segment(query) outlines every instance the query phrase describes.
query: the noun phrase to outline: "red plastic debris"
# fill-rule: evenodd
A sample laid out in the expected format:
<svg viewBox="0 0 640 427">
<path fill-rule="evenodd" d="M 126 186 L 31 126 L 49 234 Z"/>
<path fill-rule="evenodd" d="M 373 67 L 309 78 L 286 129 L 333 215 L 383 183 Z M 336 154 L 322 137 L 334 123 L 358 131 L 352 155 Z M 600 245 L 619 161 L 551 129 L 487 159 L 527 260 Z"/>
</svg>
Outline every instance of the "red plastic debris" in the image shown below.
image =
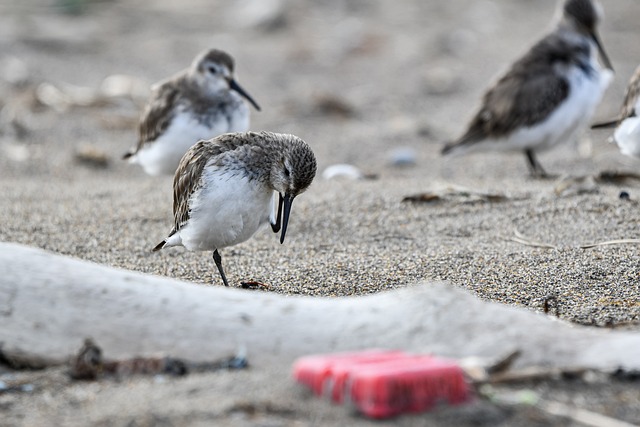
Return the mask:
<svg viewBox="0 0 640 427">
<path fill-rule="evenodd" d="M 470 399 L 470 391 L 462 369 L 453 361 L 430 357 L 391 361 L 358 367 L 350 373 L 348 390 L 351 400 L 360 411 L 371 418 L 386 418 L 406 412 L 422 412 L 430 409 L 439 403 L 460 404 Z"/>
<path fill-rule="evenodd" d="M 298 359 L 294 365 L 294 376 L 296 380 L 312 389 L 316 395 L 325 395 L 336 403 L 350 402 L 369 418 L 387 418 L 407 412 L 422 412 L 430 409 L 439 403 L 459 404 L 469 400 L 471 393 L 462 370 L 455 361 L 434 357 L 430 355 L 414 355 L 392 350 L 370 350 L 361 352 L 309 356 Z"/>
<path fill-rule="evenodd" d="M 381 350 L 375 349 L 366 351 L 307 356 L 300 358 L 294 363 L 293 370 L 294 378 L 299 382 L 309 387 L 316 395 L 320 396 L 327 391 L 325 386 L 329 386 L 336 379 L 331 379 L 334 369 L 339 366 L 345 364 L 364 363 L 394 359 L 406 353 L 400 351 L 390 350 Z"/>
</svg>

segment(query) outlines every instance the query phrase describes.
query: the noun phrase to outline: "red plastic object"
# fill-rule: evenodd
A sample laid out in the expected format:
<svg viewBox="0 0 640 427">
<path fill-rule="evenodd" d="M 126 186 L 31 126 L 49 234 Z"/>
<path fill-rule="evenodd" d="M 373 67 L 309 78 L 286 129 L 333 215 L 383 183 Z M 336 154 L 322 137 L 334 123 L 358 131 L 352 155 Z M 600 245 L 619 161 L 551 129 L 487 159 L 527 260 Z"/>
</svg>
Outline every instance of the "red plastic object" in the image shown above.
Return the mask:
<svg viewBox="0 0 640 427">
<path fill-rule="evenodd" d="M 422 358 L 384 362 L 377 364 L 359 366 L 351 372 L 349 380 L 349 393 L 352 401 L 358 409 L 366 415 L 373 418 L 386 418 L 406 412 L 420 412 L 428 410 L 440 402 L 445 402 L 451 404 L 460 404 L 470 399 L 470 390 L 465 380 L 463 370 L 453 361 L 435 358 Z"/>
<path fill-rule="evenodd" d="M 324 389 L 330 384 L 330 382 L 335 383 L 331 378 L 334 369 L 338 366 L 350 365 L 358 363 L 370 363 L 376 361 L 390 360 L 406 354 L 402 352 L 394 350 L 384 350 L 377 349 L 364 351 L 307 356 L 300 358 L 294 363 L 293 370 L 293 376 L 299 382 L 309 387 L 316 395 L 320 396 L 329 391 Z"/>
<path fill-rule="evenodd" d="M 434 359 L 431 355 L 411 355 L 399 352 L 388 357 L 375 359 L 363 360 L 343 360 L 339 361 L 333 365 L 330 371 L 329 376 L 325 382 L 325 392 L 330 391 L 330 397 L 336 403 L 343 403 L 345 399 L 345 393 L 348 397 L 348 386 L 350 385 L 353 373 L 368 367 L 377 367 L 389 363 L 396 364 L 400 363 L 405 364 L 410 364 Z"/>
<path fill-rule="evenodd" d="M 471 393 L 462 370 L 454 361 L 438 358 L 428 355 L 413 355 L 394 350 L 368 350 L 368 351 L 309 356 L 298 359 L 294 365 L 293 372 L 296 380 L 312 389 L 316 395 L 326 395 L 338 404 L 348 400 L 367 416 L 374 418 L 386 418 L 406 412 L 419 412 L 428 410 L 438 403 L 458 404 L 469 400 Z"/>
</svg>

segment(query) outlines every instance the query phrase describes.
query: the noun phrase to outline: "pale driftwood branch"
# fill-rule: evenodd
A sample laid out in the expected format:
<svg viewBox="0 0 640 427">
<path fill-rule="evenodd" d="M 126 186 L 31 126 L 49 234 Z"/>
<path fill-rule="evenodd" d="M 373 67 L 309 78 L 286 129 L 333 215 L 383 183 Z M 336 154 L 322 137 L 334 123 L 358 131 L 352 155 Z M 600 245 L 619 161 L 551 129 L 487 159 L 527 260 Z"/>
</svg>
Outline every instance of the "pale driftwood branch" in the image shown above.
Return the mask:
<svg viewBox="0 0 640 427">
<path fill-rule="evenodd" d="M 289 297 L 267 293 L 192 284 L 97 265 L 14 244 L 0 244 L 0 345 L 7 352 L 22 351 L 42 358 L 62 360 L 74 354 L 86 338 L 94 338 L 110 358 L 125 358 L 140 355 L 168 355 L 195 361 L 214 360 L 234 354 L 240 348 L 246 348 L 248 360 L 255 368 L 272 364 L 289 364 L 299 355 L 369 348 L 396 348 L 454 357 L 473 356 L 495 358 L 517 349 L 521 352 L 514 364 L 514 369 L 531 366 L 639 369 L 640 365 L 640 334 L 626 331 L 607 331 L 572 326 L 526 310 L 481 301 L 469 293 L 446 284 L 422 284 L 391 292 L 362 297 L 337 298 Z"/>
<path fill-rule="evenodd" d="M 560 368 L 532 367 L 523 369 L 508 371 L 491 375 L 483 382 L 493 384 L 501 384 L 523 382 L 535 380 L 545 380 L 561 378 L 563 376 L 580 376 L 591 370 L 582 367 Z"/>
</svg>

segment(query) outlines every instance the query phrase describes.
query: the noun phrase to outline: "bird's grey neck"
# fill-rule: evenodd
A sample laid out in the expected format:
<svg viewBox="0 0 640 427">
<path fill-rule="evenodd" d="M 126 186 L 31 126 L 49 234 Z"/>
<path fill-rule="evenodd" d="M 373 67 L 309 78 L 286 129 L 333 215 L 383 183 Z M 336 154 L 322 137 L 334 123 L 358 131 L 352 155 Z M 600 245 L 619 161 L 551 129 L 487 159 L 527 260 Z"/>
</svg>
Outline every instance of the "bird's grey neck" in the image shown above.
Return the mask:
<svg viewBox="0 0 640 427">
<path fill-rule="evenodd" d="M 195 114 L 209 120 L 217 120 L 219 115 L 227 116 L 231 115 L 236 109 L 241 107 L 243 103 L 242 98 L 233 92 L 228 90 L 210 91 L 204 91 L 196 84 L 186 84 L 183 91 L 182 101 L 186 108 L 190 110 Z"/>
<path fill-rule="evenodd" d="M 205 85 L 196 79 L 186 79 L 184 83 L 183 89 L 185 93 L 189 93 L 191 97 L 195 97 L 205 99 L 222 99 L 229 96 L 230 90 L 229 92 L 228 88 L 222 87 L 215 89 Z"/>
<path fill-rule="evenodd" d="M 552 48 L 556 53 L 555 56 L 559 66 L 566 67 L 577 66 L 585 73 L 591 75 L 595 72 L 592 62 L 594 61 L 597 54 L 597 48 L 592 38 L 585 34 L 578 32 L 571 28 L 564 28 L 560 27 L 554 34 L 554 38 L 551 42 Z"/>
</svg>

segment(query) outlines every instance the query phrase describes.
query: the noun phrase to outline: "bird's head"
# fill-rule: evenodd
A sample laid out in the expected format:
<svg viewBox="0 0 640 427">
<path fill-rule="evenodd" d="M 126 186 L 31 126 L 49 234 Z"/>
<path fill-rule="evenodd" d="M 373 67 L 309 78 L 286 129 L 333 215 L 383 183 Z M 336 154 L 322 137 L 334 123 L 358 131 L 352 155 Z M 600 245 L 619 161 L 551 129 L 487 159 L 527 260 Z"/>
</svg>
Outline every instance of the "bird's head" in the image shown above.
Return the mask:
<svg viewBox="0 0 640 427">
<path fill-rule="evenodd" d="M 607 69 L 614 70 L 600 40 L 597 29 L 598 25 L 603 17 L 603 11 L 601 5 L 595 0 L 566 0 L 563 7 L 562 22 L 577 32 L 585 35 L 592 39 L 599 51 L 602 61 Z"/>
<path fill-rule="evenodd" d="M 200 86 L 209 94 L 214 95 L 222 91 L 229 90 L 234 90 L 252 104 L 256 110 L 260 111 L 260 107 L 256 102 L 236 81 L 233 76 L 234 70 L 234 59 L 226 52 L 216 49 L 211 49 L 200 54 L 192 63 L 191 72 Z"/>
<path fill-rule="evenodd" d="M 295 197 L 304 192 L 309 187 L 315 176 L 317 167 L 315 156 L 309 146 L 303 140 L 288 134 L 289 144 L 285 147 L 272 164 L 270 175 L 270 183 L 273 189 L 279 193 L 278 219 L 282 213 L 282 223 L 281 244 L 284 240 L 292 203 Z"/>
</svg>

